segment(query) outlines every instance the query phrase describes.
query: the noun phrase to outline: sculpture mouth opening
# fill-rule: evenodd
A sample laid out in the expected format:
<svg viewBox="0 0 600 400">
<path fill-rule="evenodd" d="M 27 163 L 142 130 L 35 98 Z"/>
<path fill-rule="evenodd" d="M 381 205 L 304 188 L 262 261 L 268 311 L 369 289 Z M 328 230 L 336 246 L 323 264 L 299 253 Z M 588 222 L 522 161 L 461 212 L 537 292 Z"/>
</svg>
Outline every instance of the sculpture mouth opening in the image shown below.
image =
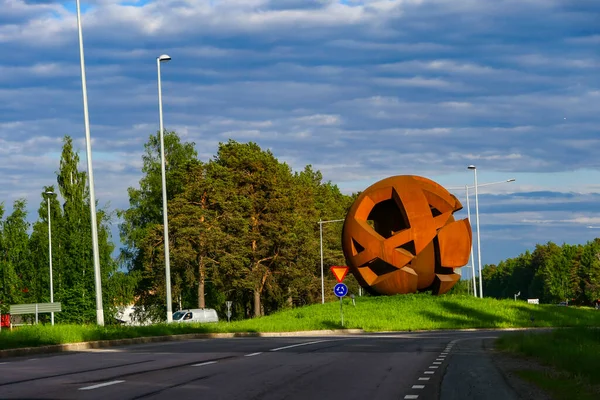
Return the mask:
<svg viewBox="0 0 600 400">
<path fill-rule="evenodd" d="M 368 217 L 368 222 L 378 234 L 387 239 L 392 236 L 397 232 L 410 228 L 410 224 L 404 208 L 401 203 L 399 204 L 392 198 L 379 203 L 373 208 Z"/>
</svg>

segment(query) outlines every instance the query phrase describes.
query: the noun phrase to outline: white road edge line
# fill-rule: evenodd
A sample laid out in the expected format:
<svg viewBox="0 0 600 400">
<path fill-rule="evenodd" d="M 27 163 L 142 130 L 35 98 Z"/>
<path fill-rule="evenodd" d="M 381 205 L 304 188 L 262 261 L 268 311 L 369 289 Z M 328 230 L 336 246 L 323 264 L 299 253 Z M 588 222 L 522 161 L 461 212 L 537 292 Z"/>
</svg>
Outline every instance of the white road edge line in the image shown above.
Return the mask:
<svg viewBox="0 0 600 400">
<path fill-rule="evenodd" d="M 269 351 L 274 352 L 287 349 L 296 347 L 309 345 L 321 343 L 325 342 L 334 341 L 332 340 L 320 340 L 318 341 L 306 342 L 304 343 L 296 344 L 282 347 L 269 350 Z"/>
<path fill-rule="evenodd" d="M 413 384 L 412 389 L 423 389 L 426 387 L 423 385 L 414 385 Z"/>
<path fill-rule="evenodd" d="M 435 361 L 437 362 L 433 362 L 433 365 L 441 365 L 442 363 L 443 362 Z"/>
<path fill-rule="evenodd" d="M 425 374 L 434 374 L 435 371 L 424 371 Z"/>
<path fill-rule="evenodd" d="M 81 388 L 78 389 L 80 390 L 91 390 L 100 388 L 117 384 L 125 382 L 124 380 L 114 380 L 116 381 L 112 381 L 99 384 Z"/>
<path fill-rule="evenodd" d="M 206 362 L 197 364 L 190 365 L 193 367 L 195 367 L 209 365 L 217 363 L 217 361 L 210 361 Z"/>
<path fill-rule="evenodd" d="M 411 400 L 418 399 L 419 396 L 417 395 L 405 395 L 404 399 L 409 400 L 409 399 Z"/>
<path fill-rule="evenodd" d="M 417 379 L 420 381 L 429 381 L 430 379 L 430 377 L 421 377 Z"/>
<path fill-rule="evenodd" d="M 0 362 L 0 365 L 4 365 L 9 364 L 9 362 Z"/>
<path fill-rule="evenodd" d="M 249 357 L 256 356 L 262 354 L 262 352 L 255 352 L 257 353 L 246 354 L 245 357 Z"/>
<path fill-rule="evenodd" d="M 429 366 L 429 369 L 436 369 L 439 367 L 437 366 Z"/>
</svg>

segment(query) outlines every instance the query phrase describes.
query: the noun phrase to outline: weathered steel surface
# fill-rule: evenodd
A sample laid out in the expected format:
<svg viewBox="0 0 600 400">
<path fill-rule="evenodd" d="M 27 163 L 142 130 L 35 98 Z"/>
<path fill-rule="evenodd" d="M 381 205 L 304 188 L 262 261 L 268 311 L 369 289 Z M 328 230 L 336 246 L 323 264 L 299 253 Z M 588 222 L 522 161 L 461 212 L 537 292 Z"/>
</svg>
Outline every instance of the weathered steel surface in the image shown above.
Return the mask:
<svg viewBox="0 0 600 400">
<path fill-rule="evenodd" d="M 440 185 L 423 177 L 406 175 L 391 177 L 378 182 L 366 189 L 355 201 L 345 219 L 342 236 L 343 251 L 350 270 L 365 289 L 374 294 L 392 295 L 431 290 L 433 294 L 444 294 L 461 278 L 453 269 L 467 265 L 472 241 L 471 227 L 467 219 L 455 221 L 453 214 L 463 208 L 459 200 Z"/>
</svg>

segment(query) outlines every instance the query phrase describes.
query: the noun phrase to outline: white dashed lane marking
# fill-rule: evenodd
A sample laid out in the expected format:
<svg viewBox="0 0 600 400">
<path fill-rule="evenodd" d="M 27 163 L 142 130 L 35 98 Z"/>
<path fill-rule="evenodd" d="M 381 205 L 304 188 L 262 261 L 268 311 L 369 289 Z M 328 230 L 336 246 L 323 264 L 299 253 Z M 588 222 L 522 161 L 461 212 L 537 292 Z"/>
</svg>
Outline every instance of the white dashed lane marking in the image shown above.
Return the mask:
<svg viewBox="0 0 600 400">
<path fill-rule="evenodd" d="M 424 371 L 424 374 L 431 375 L 435 373 L 435 371 L 431 371 L 439 368 L 444 362 L 446 357 L 452 349 L 453 346 L 456 341 L 452 341 L 447 345 L 441 353 L 435 360 L 429 368 L 428 366 L 428 370 Z M 414 394 L 404 395 L 404 399 L 408 400 L 409 399 L 417 399 L 420 397 Z M 416 390 L 420 390 L 425 389 L 425 385 L 412 385 L 411 389 Z M 418 380 L 424 382 L 428 381 L 432 378 L 428 377 L 419 377 Z"/>
<path fill-rule="evenodd" d="M 214 364 L 218 362 L 215 361 L 209 361 L 207 362 L 195 364 L 191 365 L 194 367 L 204 366 Z"/>
<path fill-rule="evenodd" d="M 87 390 L 92 390 L 100 388 L 117 384 L 125 382 L 124 380 L 114 380 L 116 381 L 112 381 L 85 387 L 78 389 L 84 391 Z"/>
<path fill-rule="evenodd" d="M 262 352 L 255 352 L 257 353 L 246 354 L 245 357 L 249 357 L 256 356 L 262 354 Z"/>
<path fill-rule="evenodd" d="M 291 345 L 273 349 L 269 350 L 272 352 L 293 348 L 301 346 L 303 346 L 315 344 L 332 341 L 333 340 L 320 340 L 318 341 L 308 342 L 297 344 Z"/>
</svg>

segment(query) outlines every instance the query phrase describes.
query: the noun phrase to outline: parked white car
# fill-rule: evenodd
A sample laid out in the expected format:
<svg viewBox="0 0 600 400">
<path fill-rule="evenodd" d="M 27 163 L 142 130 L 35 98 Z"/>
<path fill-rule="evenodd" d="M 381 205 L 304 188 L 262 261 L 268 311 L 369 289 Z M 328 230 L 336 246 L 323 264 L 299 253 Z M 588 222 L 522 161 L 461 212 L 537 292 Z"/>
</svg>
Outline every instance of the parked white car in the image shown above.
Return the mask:
<svg viewBox="0 0 600 400">
<path fill-rule="evenodd" d="M 203 309 L 191 309 L 181 310 L 173 313 L 173 322 L 201 323 L 218 322 L 218 316 L 216 310 L 212 309 L 207 308 Z"/>
</svg>

